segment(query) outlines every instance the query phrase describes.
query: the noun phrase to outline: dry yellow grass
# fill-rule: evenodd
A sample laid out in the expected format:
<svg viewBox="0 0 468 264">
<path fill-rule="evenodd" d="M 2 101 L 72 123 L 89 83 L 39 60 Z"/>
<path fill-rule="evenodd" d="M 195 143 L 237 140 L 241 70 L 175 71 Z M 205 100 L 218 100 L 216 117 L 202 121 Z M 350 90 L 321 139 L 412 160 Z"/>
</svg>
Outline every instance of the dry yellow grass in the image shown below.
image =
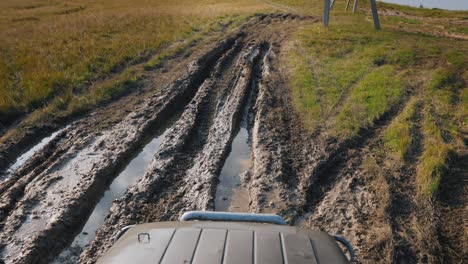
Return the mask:
<svg viewBox="0 0 468 264">
<path fill-rule="evenodd" d="M 155 0 L 110 0 L 88 1 L 84 0 L 64 1 L 32 0 L 6 0 L 0 2 L 0 95 L 0 122 L 21 112 L 26 112 L 44 105 L 54 97 L 70 92 L 79 93 L 85 91 L 87 83 L 104 77 L 112 73 L 119 72 L 129 65 L 152 55 L 165 45 L 188 36 L 194 32 L 202 30 L 212 22 L 226 17 L 253 13 L 265 9 L 265 5 L 253 1 L 243 0 L 223 0 L 219 1 L 199 0 L 192 1 L 184 0 L 173 1 Z"/>
</svg>

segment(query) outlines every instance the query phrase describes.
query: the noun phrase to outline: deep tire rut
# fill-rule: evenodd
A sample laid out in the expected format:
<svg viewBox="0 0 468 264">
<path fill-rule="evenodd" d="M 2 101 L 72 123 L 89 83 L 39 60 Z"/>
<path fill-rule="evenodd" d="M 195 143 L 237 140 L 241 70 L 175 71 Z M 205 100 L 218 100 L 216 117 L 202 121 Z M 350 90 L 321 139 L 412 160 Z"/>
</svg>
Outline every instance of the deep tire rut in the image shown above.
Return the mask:
<svg viewBox="0 0 468 264">
<path fill-rule="evenodd" d="M 139 106 L 115 127 L 108 131 L 98 134 L 88 133 L 88 122 L 77 122 L 68 128 L 73 134 L 60 138 L 58 142 L 54 141 L 45 146 L 45 151 L 34 156 L 31 161 L 15 175 L 2 184 L 1 212 L 0 216 L 3 221 L 0 239 L 2 247 L 2 258 L 12 263 L 31 263 L 37 261 L 39 255 L 44 259 L 59 251 L 63 245 L 68 243 L 77 230 L 86 220 L 82 215 L 88 215 L 108 183 L 120 168 L 130 158 L 132 154 L 152 131 L 193 96 L 202 82 L 209 76 L 212 67 L 222 53 L 231 48 L 238 36 L 226 38 L 207 53 L 189 65 L 188 73 L 174 82 L 161 92 L 141 102 Z M 45 160 L 43 154 L 49 151 L 55 149 L 57 159 Z M 42 160 L 46 162 L 28 174 L 20 174 L 27 171 L 26 166 L 30 167 Z M 40 231 L 32 235 L 28 234 L 35 230 Z M 51 245 L 49 241 L 58 241 Z"/>
<path fill-rule="evenodd" d="M 143 176 L 121 197 L 115 200 L 103 224 L 98 230 L 92 244 L 81 249 L 80 263 L 93 263 L 112 246 L 115 234 L 124 226 L 153 221 L 173 221 L 187 210 L 213 210 L 221 171 L 241 126 L 247 130 L 251 161 L 241 177 L 241 185 L 249 191 L 243 211 L 280 214 L 289 224 L 322 230 L 347 237 L 356 248 L 359 263 L 433 261 L 438 249 L 424 244 L 424 236 L 414 225 L 446 216 L 451 222 L 460 223 L 458 210 L 462 210 L 465 188 L 460 179 L 449 178 L 461 186 L 452 198 L 442 186 L 442 203 L 433 208 L 414 201 L 416 164 L 421 152 L 421 142 L 416 140 L 409 162 L 395 165 L 383 162 L 384 131 L 413 95 L 408 94 L 402 101 L 354 138 L 344 141 L 329 138 L 323 130 L 312 135 L 303 127 L 300 116 L 294 111 L 288 84 L 280 58 L 291 31 L 305 23 L 319 22 L 315 18 L 289 14 L 254 15 L 233 33 L 222 35 L 218 41 L 199 47 L 198 53 L 168 59 L 178 61 L 161 73 L 152 72 L 143 85 L 159 87 L 133 100 L 134 107 L 118 110 L 120 119 L 100 129 L 95 129 L 114 109 L 99 109 L 72 122 L 61 130 L 43 149 L 31 157 L 16 171 L 0 184 L 0 259 L 7 263 L 47 263 L 53 260 L 78 234 L 106 189 L 117 175 L 143 147 L 145 141 L 176 116 Z M 466 259 L 466 255 L 453 258 L 448 250 L 459 251 L 464 249 L 450 240 L 463 241 L 461 231 L 445 229 L 440 218 L 438 230 L 422 230 L 438 237 L 443 245 L 443 260 Z M 456 165 L 460 172 L 466 174 L 465 155 Z M 412 137 L 421 140 L 422 136 L 419 121 Z M 156 80 L 165 76 L 169 81 L 162 86 Z M 427 212 L 429 220 L 416 218 Z M 175 69 L 174 64 L 188 65 Z"/>
<path fill-rule="evenodd" d="M 115 201 L 104 224 L 98 231 L 94 242 L 83 252 L 80 262 L 93 263 L 110 245 L 115 232 L 125 225 L 146 221 L 173 220 L 186 210 L 214 208 L 214 198 L 219 174 L 241 121 L 244 108 L 248 108 L 248 121 L 250 134 L 258 122 L 270 122 L 257 113 L 259 108 L 263 114 L 268 108 L 269 103 L 257 97 L 259 87 L 271 81 L 271 86 L 277 80 L 265 78 L 264 62 L 276 59 L 273 55 L 279 48 L 289 32 L 304 21 L 308 23 L 318 20 L 291 14 L 256 15 L 241 26 L 238 32 L 223 37 L 222 41 L 206 46 L 206 53 L 198 53 L 179 78 L 137 101 L 130 112 L 118 114 L 123 117 L 107 124 L 101 129 L 94 128 L 112 110 L 98 110 L 73 122 L 0 185 L 0 242 L 1 258 L 7 263 L 47 263 L 60 253 L 62 249 L 71 243 L 84 224 L 105 190 L 144 142 L 175 113 L 184 109 L 183 114 L 169 130 L 145 175 L 121 198 Z M 283 192 L 296 185 L 299 177 L 289 180 L 284 173 L 279 179 L 286 183 Z M 282 157 L 283 171 L 294 171 L 286 165 L 291 161 Z M 151 81 L 165 74 L 160 73 L 154 78 L 148 77 L 143 85 L 152 86 Z M 254 181 L 250 178 L 244 183 L 255 193 Z M 251 196 L 251 204 L 258 203 L 256 193 Z M 292 136 L 286 131 L 281 138 L 286 140 Z M 273 96 L 280 99 L 279 89 Z M 249 99 L 255 106 L 247 107 Z M 257 166 L 263 166 L 261 160 L 256 161 Z M 265 143 L 256 141 L 263 148 Z M 284 122 L 288 123 L 287 117 L 283 116 Z M 264 88 L 262 94 L 269 93 Z"/>
<path fill-rule="evenodd" d="M 402 225 L 396 223 L 394 219 L 403 208 L 395 209 L 395 203 L 399 198 L 394 189 L 399 187 L 395 185 L 396 179 L 392 179 L 393 175 L 400 175 L 401 170 L 390 172 L 381 163 L 383 152 L 383 134 L 385 130 L 392 121 L 406 106 L 410 97 L 409 97 L 389 111 L 376 121 L 373 127 L 360 133 L 358 137 L 337 145 L 326 153 L 331 154 L 328 159 L 313 170 L 307 190 L 305 209 L 296 223 L 297 225 L 320 229 L 333 234 L 341 235 L 350 239 L 356 251 L 358 262 L 370 263 L 379 262 L 390 259 L 398 259 L 397 255 L 402 253 L 400 245 L 405 242 L 396 233 L 393 237 L 391 232 Z M 409 254 L 404 255 L 410 259 Z"/>
</svg>

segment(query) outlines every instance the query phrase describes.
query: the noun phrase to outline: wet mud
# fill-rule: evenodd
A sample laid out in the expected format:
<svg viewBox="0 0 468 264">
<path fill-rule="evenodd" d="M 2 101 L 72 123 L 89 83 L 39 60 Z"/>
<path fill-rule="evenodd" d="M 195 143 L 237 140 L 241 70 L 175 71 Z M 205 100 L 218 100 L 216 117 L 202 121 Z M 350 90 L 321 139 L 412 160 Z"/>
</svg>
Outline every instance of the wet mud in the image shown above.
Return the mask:
<svg viewBox="0 0 468 264">
<path fill-rule="evenodd" d="M 215 200 L 215 211 L 248 212 L 249 194 L 248 188 L 242 185 L 252 162 L 251 159 L 251 149 L 248 140 L 248 132 L 246 128 L 241 127 L 232 144 L 230 153 L 224 164 L 219 177 L 219 182 L 217 186 Z"/>
<path fill-rule="evenodd" d="M 71 245 L 63 250 L 53 263 L 76 263 L 78 260 L 81 253 L 92 241 L 95 237 L 96 232 L 104 222 L 105 218 L 109 212 L 113 200 L 120 198 L 126 191 L 128 187 L 136 183 L 143 175 L 150 164 L 162 141 L 167 134 L 168 128 L 181 114 L 175 114 L 175 117 L 168 121 L 167 127 L 162 127 L 158 129 L 156 137 L 148 138 L 149 142 L 142 149 L 138 151 L 138 155 L 131 160 L 125 168 L 117 176 L 96 205 L 80 232 L 76 235 Z"/>
<path fill-rule="evenodd" d="M 2 194 L 0 201 L 1 219 L 4 223 L 0 237 L 3 258 L 9 263 L 32 262 L 43 253 L 45 259 L 59 250 L 65 244 L 69 243 L 70 236 L 65 234 L 75 234 L 76 228 L 88 217 L 83 217 L 89 214 L 109 182 L 120 168 L 132 155 L 147 135 L 170 118 L 173 113 L 184 106 L 197 91 L 200 84 L 219 55 L 234 44 L 234 38 L 227 38 L 201 57 L 189 65 L 187 74 L 151 97 L 141 101 L 124 119 L 108 130 L 97 132 L 91 130 L 89 120 L 77 121 L 47 144 L 41 152 L 31 158 L 32 162 L 27 164 L 0 186 Z M 42 161 L 40 166 L 33 166 L 34 160 Z"/>
<path fill-rule="evenodd" d="M 93 263 L 112 246 L 115 234 L 124 226 L 146 222 L 175 220 L 187 210 L 235 211 L 279 214 L 290 224 L 324 231 L 345 236 L 355 245 L 359 263 L 418 261 L 431 260 L 436 253 L 432 248 L 421 246 L 423 239 L 415 228 L 418 218 L 428 207 L 414 203 L 410 198 L 414 187 L 413 178 L 407 176 L 414 172 L 415 166 L 386 164 L 379 159 L 384 129 L 406 104 L 407 98 L 374 124 L 371 129 L 346 142 L 327 137 L 327 133 L 311 135 L 303 126 L 291 103 L 290 92 L 281 59 L 283 50 L 294 28 L 319 21 L 315 18 L 291 14 L 255 15 L 234 31 L 221 34 L 216 41 L 197 45 L 163 69 L 149 73 L 143 84 L 143 93 L 132 95 L 108 107 L 103 107 L 69 123 L 26 153 L 11 170 L 0 185 L 0 258 L 6 263 Z M 453 211 L 441 211 L 455 220 Z M 397 193 L 403 188 L 410 189 L 409 193 Z M 407 240 L 400 230 L 411 236 Z"/>
</svg>

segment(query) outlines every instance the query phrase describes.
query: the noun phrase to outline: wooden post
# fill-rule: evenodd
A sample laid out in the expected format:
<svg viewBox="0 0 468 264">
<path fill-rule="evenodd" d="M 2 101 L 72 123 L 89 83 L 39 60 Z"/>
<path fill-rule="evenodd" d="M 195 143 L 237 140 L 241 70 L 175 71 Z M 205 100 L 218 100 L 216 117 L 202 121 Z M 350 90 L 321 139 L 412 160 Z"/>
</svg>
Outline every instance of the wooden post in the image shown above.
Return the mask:
<svg viewBox="0 0 468 264">
<path fill-rule="evenodd" d="M 348 11 L 349 6 L 350 2 L 350 0 L 347 0 L 346 4 L 345 11 Z"/>
<path fill-rule="evenodd" d="M 376 1 L 374 0 L 370 0 L 372 12 L 374 24 L 375 29 L 378 30 L 380 29 L 380 24 L 377 10 Z"/>
<path fill-rule="evenodd" d="M 324 8 L 323 23 L 325 27 L 328 27 L 329 22 L 330 6 L 330 0 L 324 0 Z"/>
<path fill-rule="evenodd" d="M 356 13 L 358 5 L 358 0 L 354 0 L 353 9 L 353 13 Z"/>
<path fill-rule="evenodd" d="M 330 7 L 330 9 L 332 9 L 334 5 L 336 0 L 332 0 Z"/>
</svg>

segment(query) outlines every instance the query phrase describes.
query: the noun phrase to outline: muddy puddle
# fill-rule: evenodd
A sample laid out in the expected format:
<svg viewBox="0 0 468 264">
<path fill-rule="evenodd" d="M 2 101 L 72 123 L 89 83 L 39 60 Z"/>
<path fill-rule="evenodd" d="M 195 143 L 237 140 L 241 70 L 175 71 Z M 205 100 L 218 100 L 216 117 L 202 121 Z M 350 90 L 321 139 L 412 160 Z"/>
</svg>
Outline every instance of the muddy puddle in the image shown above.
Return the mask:
<svg viewBox="0 0 468 264">
<path fill-rule="evenodd" d="M 11 175 L 18 170 L 21 166 L 25 164 L 27 160 L 28 160 L 42 149 L 50 142 L 59 134 L 63 131 L 69 127 L 70 126 L 68 126 L 64 128 L 52 133 L 52 134 L 44 138 L 37 144 L 27 151 L 18 157 L 14 163 L 5 171 L 4 172 L 0 172 L 0 183 L 4 181 Z"/>
<path fill-rule="evenodd" d="M 257 95 L 257 83 L 261 76 L 255 76 L 260 73 L 254 73 L 255 79 L 251 85 L 248 97 L 242 110 L 242 116 L 239 129 L 231 144 L 231 149 L 229 154 L 224 163 L 219 176 L 219 183 L 217 184 L 215 198 L 215 211 L 244 212 L 248 212 L 250 199 L 248 187 L 245 186 L 245 179 L 253 163 L 252 154 L 251 138 L 249 137 L 250 117 Z"/>
<path fill-rule="evenodd" d="M 248 212 L 249 196 L 248 189 L 242 185 L 242 178 L 250 167 L 252 162 L 251 153 L 251 149 L 249 142 L 248 130 L 242 126 L 232 143 L 231 151 L 221 171 L 219 178 L 219 183 L 217 186 L 215 202 L 215 211 Z"/>
<path fill-rule="evenodd" d="M 95 238 L 96 232 L 104 222 L 115 199 L 122 197 L 130 186 L 136 183 L 144 174 L 147 168 L 150 164 L 159 148 L 162 141 L 169 131 L 169 127 L 175 122 L 176 118 L 170 120 L 169 124 L 158 131 L 156 137 L 148 140 L 141 151 L 128 164 L 113 181 L 108 190 L 106 190 L 103 196 L 99 201 L 86 223 L 80 232 L 75 238 L 71 245 L 62 252 L 52 263 L 77 263 L 81 253 L 93 240 Z M 180 113 L 175 116 L 180 116 Z"/>
</svg>

